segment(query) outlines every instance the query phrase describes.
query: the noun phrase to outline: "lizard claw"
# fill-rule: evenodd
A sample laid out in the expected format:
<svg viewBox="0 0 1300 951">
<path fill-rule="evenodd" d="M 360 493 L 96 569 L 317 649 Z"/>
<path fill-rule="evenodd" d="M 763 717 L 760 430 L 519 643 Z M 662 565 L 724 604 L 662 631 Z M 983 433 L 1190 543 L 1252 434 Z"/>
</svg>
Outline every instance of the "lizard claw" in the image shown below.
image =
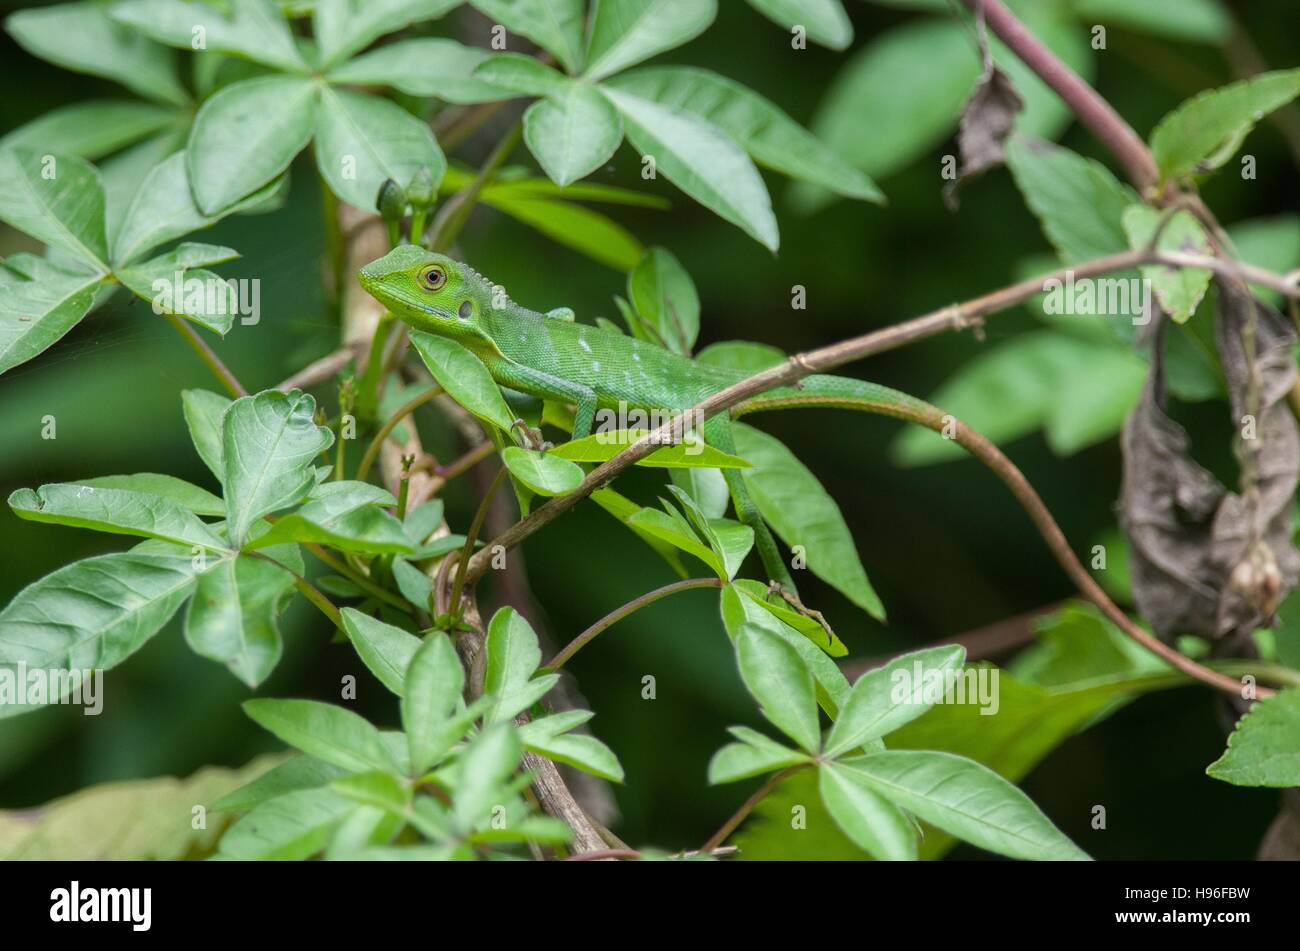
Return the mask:
<svg viewBox="0 0 1300 951">
<path fill-rule="evenodd" d="M 552 444 L 546 441 L 540 429 L 528 426 L 522 418 L 517 418 L 512 424 L 512 433 L 516 428 L 520 431 L 529 448 L 541 451 L 551 448 Z"/>
</svg>

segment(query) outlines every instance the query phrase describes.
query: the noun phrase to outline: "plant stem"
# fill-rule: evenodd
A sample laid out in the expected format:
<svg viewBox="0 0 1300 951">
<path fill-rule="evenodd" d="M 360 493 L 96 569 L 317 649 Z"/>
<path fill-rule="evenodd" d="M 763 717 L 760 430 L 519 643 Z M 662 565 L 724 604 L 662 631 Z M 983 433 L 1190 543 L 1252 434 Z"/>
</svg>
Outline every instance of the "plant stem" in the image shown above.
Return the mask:
<svg viewBox="0 0 1300 951">
<path fill-rule="evenodd" d="M 165 319 L 173 326 L 192 347 L 234 399 L 250 395 L 234 374 L 229 370 L 210 346 L 187 321 L 170 314 L 164 314 Z"/>
<path fill-rule="evenodd" d="M 444 392 L 440 386 L 433 386 L 432 388 L 405 403 L 389 417 L 369 444 L 356 473 L 357 480 L 365 481 L 387 437 L 398 424 L 420 406 Z"/>
<path fill-rule="evenodd" d="M 503 465 L 488 488 L 476 512 L 466 536 L 464 545 L 459 553 L 457 571 L 453 584 L 448 610 L 454 612 L 458 606 L 465 581 L 468 562 L 494 496 L 504 482 L 509 470 Z"/>
<path fill-rule="evenodd" d="M 379 318 L 371 341 L 366 365 L 357 387 L 356 408 L 358 415 L 368 420 L 373 416 L 379 399 L 379 389 L 383 378 L 385 347 L 396 319 L 386 310 Z"/>
<path fill-rule="evenodd" d="M 1030 32 L 1000 0 L 964 0 L 965 4 L 978 15 L 982 9 L 986 23 L 1015 54 L 1064 100 L 1079 119 L 1125 167 L 1130 178 L 1143 194 L 1158 183 L 1159 172 L 1151 152 L 1141 138 L 1104 98 Z"/>
<path fill-rule="evenodd" d="M 784 779 L 801 769 L 806 768 L 806 763 L 787 768 L 774 774 L 742 804 L 740 808 L 700 847 L 699 852 L 706 854 L 714 852 L 735 830 L 761 801 Z"/>
<path fill-rule="evenodd" d="M 319 181 L 326 251 L 329 264 L 330 284 L 330 302 L 337 309 L 343 296 L 345 266 L 344 257 L 344 241 L 338 217 L 338 200 L 323 176 L 317 175 Z"/>
<path fill-rule="evenodd" d="M 432 250 L 441 252 L 449 248 L 459 235 L 483 189 L 516 146 L 522 137 L 522 122 L 517 120 L 489 155 L 472 182 L 446 202 L 435 217 L 430 243 Z"/>
<path fill-rule="evenodd" d="M 455 460 L 445 466 L 437 466 L 433 473 L 445 482 L 453 479 L 493 454 L 495 447 L 490 441 L 484 441 Z"/>
<path fill-rule="evenodd" d="M 317 544 L 304 542 L 304 547 L 323 563 L 339 574 L 351 581 L 368 594 L 377 599 L 408 614 L 413 613 L 410 605 L 404 600 L 379 586 L 340 560 L 335 558 Z"/>
<path fill-rule="evenodd" d="M 687 579 L 666 585 L 645 594 L 621 606 L 590 626 L 575 638 L 544 666 L 551 670 L 557 670 L 570 660 L 578 651 L 603 631 L 641 608 L 680 591 L 709 587 L 721 588 L 724 583 L 715 577 Z"/>
<path fill-rule="evenodd" d="M 248 553 L 253 557 L 275 565 L 290 574 L 294 580 L 294 586 L 334 624 L 337 629 L 345 631 L 339 611 L 325 595 L 305 578 L 264 553 L 255 551 Z"/>
</svg>

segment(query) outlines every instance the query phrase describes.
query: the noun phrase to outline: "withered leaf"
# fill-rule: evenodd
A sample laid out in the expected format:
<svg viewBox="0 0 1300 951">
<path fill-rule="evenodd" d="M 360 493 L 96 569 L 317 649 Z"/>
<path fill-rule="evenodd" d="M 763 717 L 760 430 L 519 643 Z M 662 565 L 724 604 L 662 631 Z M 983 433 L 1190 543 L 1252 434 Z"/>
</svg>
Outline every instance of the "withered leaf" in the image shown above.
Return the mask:
<svg viewBox="0 0 1300 951">
<path fill-rule="evenodd" d="M 1297 339 L 1293 327 L 1278 311 L 1258 301 L 1233 280 L 1219 280 L 1216 340 L 1238 434 L 1251 431 L 1246 412 L 1251 377 L 1242 334 L 1254 319 L 1260 400 L 1252 437 L 1241 442 L 1258 459 L 1256 497 L 1231 492 L 1190 457 L 1188 433 L 1165 413 L 1162 346 L 1167 317 L 1161 314 L 1150 376 L 1139 402 L 1126 423 L 1122 439 L 1124 465 L 1120 519 L 1129 540 L 1133 595 L 1140 612 L 1166 641 L 1184 633 L 1216 638 L 1245 634 L 1268 619 L 1283 595 L 1300 578 L 1300 554 L 1291 542 L 1291 503 L 1300 473 L 1300 433 L 1285 398 L 1297 378 L 1291 350 Z"/>
<path fill-rule="evenodd" d="M 949 183 L 944 192 L 945 203 L 954 211 L 959 203 L 957 192 L 966 182 L 1003 163 L 1005 144 L 1014 129 L 1015 115 L 1023 109 L 1024 103 L 1008 76 L 986 56 L 985 68 L 975 89 L 963 108 L 958 135 L 958 143 L 961 159 L 961 171 L 957 180 Z"/>
</svg>

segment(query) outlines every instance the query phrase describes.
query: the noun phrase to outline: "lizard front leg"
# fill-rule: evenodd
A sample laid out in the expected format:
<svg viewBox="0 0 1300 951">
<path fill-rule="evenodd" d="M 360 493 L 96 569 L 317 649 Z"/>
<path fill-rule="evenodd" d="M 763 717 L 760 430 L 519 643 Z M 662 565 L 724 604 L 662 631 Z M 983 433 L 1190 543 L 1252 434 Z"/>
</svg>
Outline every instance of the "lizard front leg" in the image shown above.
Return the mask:
<svg viewBox="0 0 1300 951">
<path fill-rule="evenodd" d="M 571 438 L 578 439 L 591 434 L 597 405 L 597 397 L 595 389 L 511 362 L 496 368 L 493 375 L 500 384 L 549 399 L 573 402 L 577 408 Z"/>
</svg>

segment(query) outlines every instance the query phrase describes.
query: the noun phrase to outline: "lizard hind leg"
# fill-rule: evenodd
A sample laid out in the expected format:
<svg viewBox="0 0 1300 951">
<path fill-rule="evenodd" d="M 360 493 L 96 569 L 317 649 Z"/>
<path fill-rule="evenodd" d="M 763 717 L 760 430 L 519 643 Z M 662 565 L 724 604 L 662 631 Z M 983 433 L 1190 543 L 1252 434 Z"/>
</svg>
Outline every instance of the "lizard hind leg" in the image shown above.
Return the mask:
<svg viewBox="0 0 1300 951">
<path fill-rule="evenodd" d="M 756 548 L 770 580 L 778 583 L 797 597 L 797 589 L 781 555 L 773 536 L 752 498 L 739 469 L 722 469 L 739 520 L 754 531 Z M 706 441 L 716 449 L 734 455 L 736 451 L 731 432 L 731 421 L 729 415 L 721 414 L 705 421 L 703 428 Z"/>
</svg>

